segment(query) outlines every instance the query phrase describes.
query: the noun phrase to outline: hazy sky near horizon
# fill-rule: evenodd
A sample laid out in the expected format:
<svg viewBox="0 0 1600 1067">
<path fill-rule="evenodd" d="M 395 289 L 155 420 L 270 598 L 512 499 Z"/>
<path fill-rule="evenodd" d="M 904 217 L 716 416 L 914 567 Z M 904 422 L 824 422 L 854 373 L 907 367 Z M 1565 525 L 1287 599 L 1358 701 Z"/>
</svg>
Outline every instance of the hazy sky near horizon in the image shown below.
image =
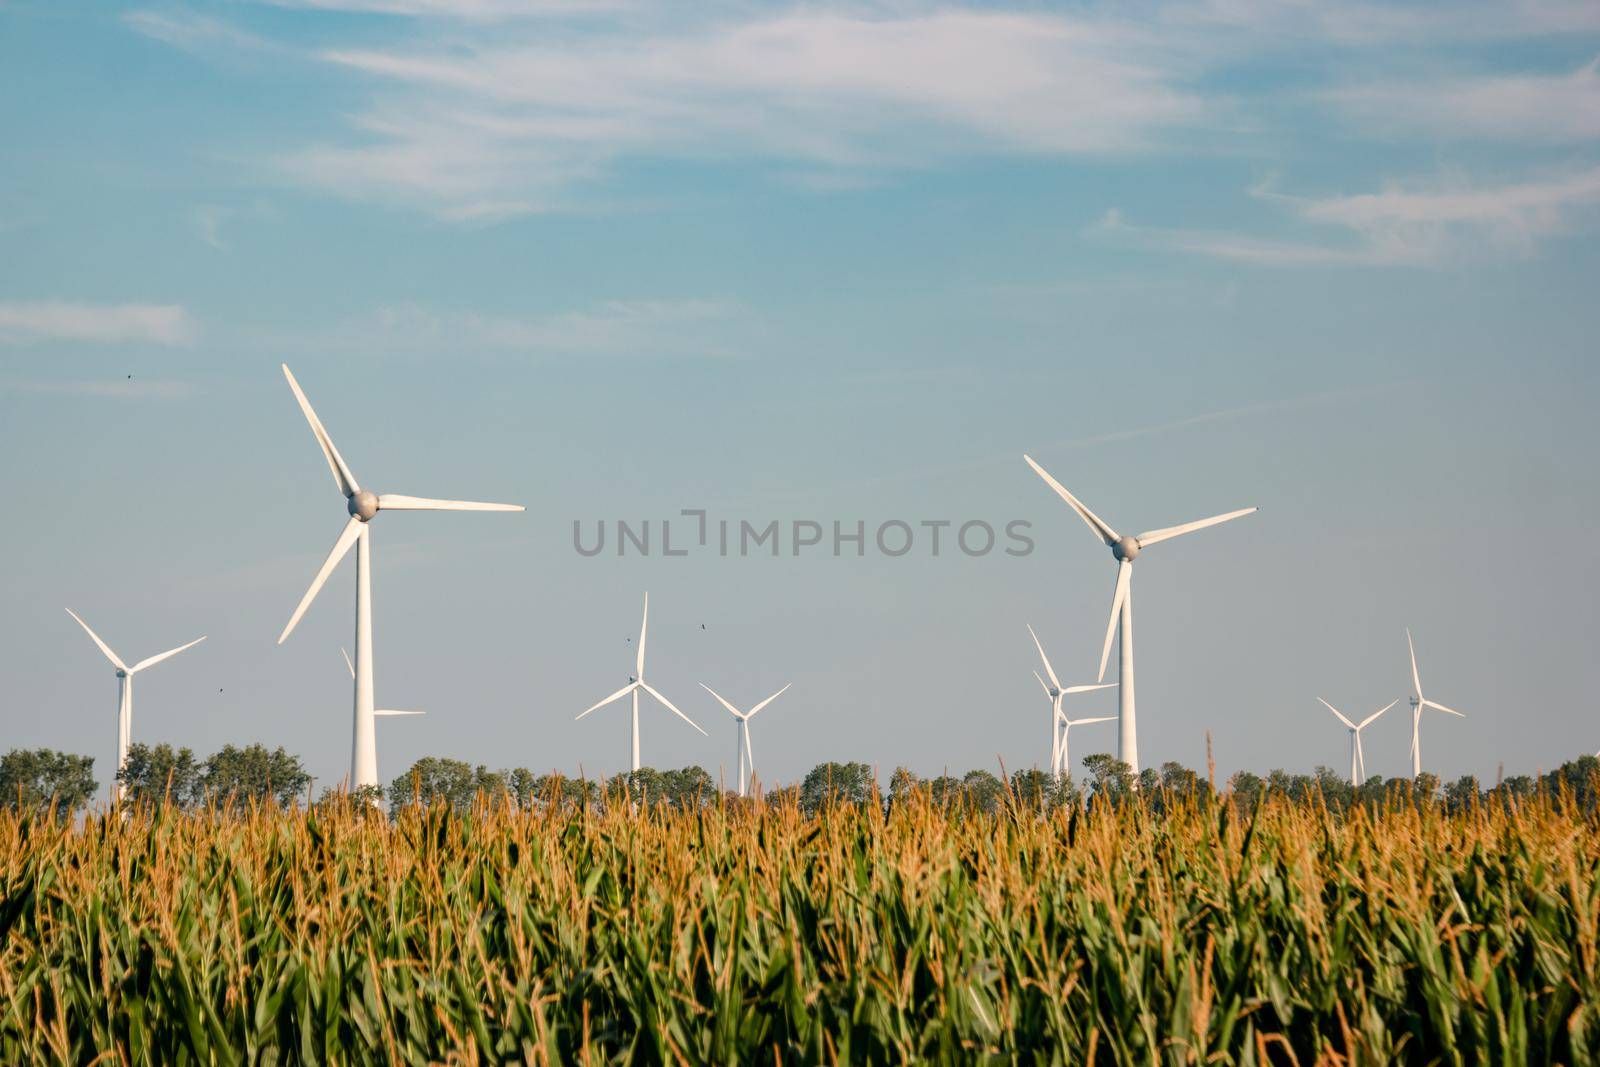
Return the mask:
<svg viewBox="0 0 1600 1067">
<path fill-rule="evenodd" d="M 343 504 L 278 368 L 289 362 L 359 480 L 381 492 L 522 502 L 523 515 L 383 513 L 374 522 L 377 703 L 428 710 L 426 718 L 379 721 L 379 770 L 386 782 L 423 754 L 602 775 L 626 769 L 626 710 L 572 717 L 629 678 L 643 591 L 652 593 L 648 679 L 710 732 L 706 740 L 655 706 L 642 709 L 645 763 L 733 773 L 735 724 L 696 683 L 746 705 L 794 682 L 751 728 L 761 776 L 788 782 L 825 758 L 938 771 L 1045 763 L 1049 720 L 1025 623 L 1034 624 L 1065 681 L 1093 680 L 1115 561 L 1021 460 L 1028 451 L 1106 520 L 1129 534 L 1254 504 L 1260 514 L 1149 550 L 1135 570 L 1141 756 L 1202 767 L 1210 729 L 1220 770 L 1347 766 L 1346 733 L 1316 698 L 1361 715 L 1409 692 L 1404 627 L 1413 628 L 1427 694 L 1469 715 L 1423 721 L 1425 766 L 1443 775 L 1530 772 L 1600 748 L 1596 701 L 1600 216 L 1600 6 L 1581 0 L 1396 5 L 1229 0 L 1192 4 L 637 4 L 624 0 L 295 0 L 135 6 L 0 2 L 0 429 L 3 465 L 0 748 L 46 746 L 92 754 L 104 785 L 115 757 L 115 677 L 62 607 L 72 606 L 129 662 L 208 633 L 205 644 L 138 677 L 133 736 L 210 752 L 228 741 L 288 746 L 325 785 L 348 770 L 353 563 L 345 563 L 285 646 L 273 642 L 344 521 Z M 685 544 L 697 507 L 716 521 L 782 524 L 782 555 L 720 556 L 712 546 L 664 558 L 660 522 Z M 1030 523 L 1031 554 L 964 556 L 950 540 L 965 521 Z M 1405 773 L 1410 714 L 1403 701 L 1366 734 L 1369 773 Z M 652 556 L 580 555 L 572 532 L 651 519 Z M 890 519 L 913 528 L 913 550 L 891 559 L 870 542 Z M 867 528 L 866 555 L 831 556 L 833 522 Z M 1109 723 L 1073 732 L 1075 757 L 1115 747 Z M 794 521 L 821 523 L 823 545 L 791 555 Z M 1083 697 L 1073 715 L 1113 714 L 1110 692 Z M 935 559 L 923 521 L 951 520 Z"/>
</svg>

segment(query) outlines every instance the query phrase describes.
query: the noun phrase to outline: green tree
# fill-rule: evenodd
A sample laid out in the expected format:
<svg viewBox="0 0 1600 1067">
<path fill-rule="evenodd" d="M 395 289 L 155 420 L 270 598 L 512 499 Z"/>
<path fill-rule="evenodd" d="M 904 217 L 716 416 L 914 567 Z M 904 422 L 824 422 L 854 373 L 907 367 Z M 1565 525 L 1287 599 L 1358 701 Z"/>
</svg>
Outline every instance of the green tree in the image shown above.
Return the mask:
<svg viewBox="0 0 1600 1067">
<path fill-rule="evenodd" d="M 200 784 L 204 792 L 219 802 L 231 800 L 265 802 L 270 799 L 285 807 L 294 803 L 311 781 L 300 760 L 281 747 L 271 751 L 258 743 L 241 748 L 228 744 L 205 762 Z"/>
<path fill-rule="evenodd" d="M 985 770 L 969 771 L 962 779 L 962 789 L 965 801 L 972 809 L 988 813 L 999 811 L 1004 806 L 1006 795 L 1005 784 L 993 774 Z"/>
<path fill-rule="evenodd" d="M 440 801 L 462 811 L 468 810 L 478 796 L 495 797 L 504 794 L 507 787 L 506 776 L 501 772 L 490 771 L 485 765 L 473 766 L 463 761 L 436 757 L 424 757 L 392 782 L 389 789 L 391 810 L 419 803 L 424 807 Z"/>
<path fill-rule="evenodd" d="M 667 802 L 681 810 L 693 810 L 714 801 L 718 794 L 716 784 L 710 773 L 696 764 L 679 770 L 664 772 L 663 779 Z"/>
<path fill-rule="evenodd" d="M 1236 809 L 1242 812 L 1249 811 L 1259 802 L 1264 791 L 1264 784 L 1260 777 L 1251 772 L 1242 770 L 1235 773 L 1228 781 L 1228 789 Z"/>
<path fill-rule="evenodd" d="M 1461 812 L 1471 810 L 1480 800 L 1481 792 L 1478 780 L 1474 775 L 1464 775 L 1445 788 L 1444 801 L 1447 809 L 1453 812 Z"/>
<path fill-rule="evenodd" d="M 888 808 L 892 810 L 896 806 L 908 803 L 921 784 L 915 774 L 907 768 L 902 766 L 896 768 L 890 779 L 887 801 Z"/>
<path fill-rule="evenodd" d="M 167 802 L 182 807 L 191 806 L 203 796 L 201 785 L 203 768 L 190 749 L 185 746 L 176 750 L 167 742 L 152 746 L 136 742 L 129 747 L 126 761 L 116 774 L 126 804 L 156 804 Z"/>
<path fill-rule="evenodd" d="M 1049 810 L 1059 803 L 1058 791 L 1055 776 L 1049 773 L 1035 769 L 1024 769 L 1012 773 L 1010 781 L 1010 788 L 1020 809 L 1027 810 Z"/>
<path fill-rule="evenodd" d="M 828 805 L 836 803 L 853 804 L 878 803 L 878 791 L 874 775 L 870 766 L 859 762 L 842 763 L 828 762 L 815 766 L 800 785 L 799 802 L 801 810 L 807 814 L 814 814 Z"/>
<path fill-rule="evenodd" d="M 71 814 L 86 805 L 98 787 L 93 775 L 93 758 L 44 749 L 30 750 L 13 749 L 0 759 L 0 803 L 15 811 L 51 808 L 59 817 Z"/>
<path fill-rule="evenodd" d="M 1108 754 L 1100 753 L 1084 757 L 1082 764 L 1088 774 L 1092 801 L 1115 802 L 1127 797 L 1133 791 L 1134 777 L 1130 766 Z"/>
</svg>

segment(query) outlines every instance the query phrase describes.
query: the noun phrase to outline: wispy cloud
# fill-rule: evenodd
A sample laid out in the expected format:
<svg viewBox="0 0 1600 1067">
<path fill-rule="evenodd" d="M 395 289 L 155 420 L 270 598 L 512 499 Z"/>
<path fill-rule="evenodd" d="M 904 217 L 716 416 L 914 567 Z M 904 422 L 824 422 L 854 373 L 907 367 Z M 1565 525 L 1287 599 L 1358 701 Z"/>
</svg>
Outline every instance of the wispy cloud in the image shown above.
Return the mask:
<svg viewBox="0 0 1600 1067">
<path fill-rule="evenodd" d="M 345 322 L 316 337 L 300 338 L 300 342 L 314 346 L 395 352 L 421 352 L 438 350 L 518 353 L 533 356 L 602 356 L 641 357 L 665 356 L 729 358 L 744 354 L 738 339 L 750 326 L 750 316 L 742 306 L 719 300 L 611 300 L 584 308 L 534 316 L 499 315 L 467 310 L 444 310 L 418 305 L 393 305 Z"/>
<path fill-rule="evenodd" d="M 742 158 L 800 172 L 800 181 L 923 165 L 961 156 L 992 154 L 1103 156 L 1145 151 L 1162 145 L 1169 130 L 1207 126 L 1213 110 L 1157 52 L 1148 32 L 1124 23 L 1065 15 L 952 9 L 906 14 L 852 14 L 798 8 L 794 13 L 668 31 L 541 36 L 523 43 L 496 35 L 443 47 L 332 48 L 320 53 L 321 60 L 374 81 L 380 94 L 372 110 L 356 119 L 357 142 L 318 145 L 287 155 L 282 164 L 297 179 L 350 195 L 381 193 L 460 219 L 560 208 L 562 192 L 630 157 Z"/>
<path fill-rule="evenodd" d="M 1280 240 L 1222 231 L 1141 226 L 1128 223 L 1117 209 L 1109 210 L 1091 232 L 1150 246 L 1269 266 L 1340 264 L 1436 266 L 1489 252 L 1530 255 L 1542 240 L 1574 231 L 1584 216 L 1600 203 L 1600 171 L 1599 167 L 1544 179 L 1486 187 L 1451 183 L 1427 187 L 1394 183 L 1379 192 L 1317 198 L 1286 195 L 1258 185 L 1253 194 L 1286 209 L 1302 222 L 1336 231 L 1333 240 Z"/>
<path fill-rule="evenodd" d="M 216 17 L 170 10 L 127 15 L 130 27 L 197 53 L 274 52 L 339 72 L 367 93 L 367 105 L 327 118 L 336 128 L 312 142 L 269 149 L 271 169 L 291 182 L 355 199 L 422 210 L 448 221 L 485 224 L 532 213 L 589 209 L 635 161 L 688 160 L 760 165 L 790 187 L 819 194 L 882 184 L 913 170 L 1000 156 L 1083 160 L 1272 149 L 1283 107 L 1282 85 L 1252 65 L 1292 48 L 1309 82 L 1295 99 L 1344 118 L 1357 136 L 1433 135 L 1566 145 L 1591 143 L 1600 130 L 1600 70 L 1592 63 L 1575 70 L 1461 72 L 1459 64 L 1483 43 L 1600 31 L 1600 7 L 1591 0 L 1468 0 L 1452 5 L 1276 0 L 1154 0 L 1135 9 L 1101 0 L 1066 7 L 897 0 L 773 4 L 652 5 L 610 0 L 265 0 L 278 6 L 384 16 L 381 22 L 343 17 L 315 22 L 321 45 L 274 43 Z M 1256 262 L 1393 262 L 1420 255 L 1362 231 L 1349 244 L 1149 231 L 1149 241 Z M 1396 69 L 1419 73 L 1375 79 L 1352 72 Z M 1454 55 L 1453 74 L 1426 75 Z"/>
<path fill-rule="evenodd" d="M 548 18 L 597 11 L 612 11 L 636 6 L 635 0 L 264 0 L 273 6 L 347 13 L 474 20 L 494 20 L 516 18 Z"/>
<path fill-rule="evenodd" d="M 0 342 L 23 343 L 51 341 L 114 342 L 140 341 L 166 345 L 179 345 L 191 342 L 197 334 L 197 327 L 187 311 L 179 305 L 122 304 L 110 305 L 55 301 L 0 302 Z"/>
<path fill-rule="evenodd" d="M 195 394 L 197 388 L 190 382 L 166 380 L 120 379 L 77 381 L 8 380 L 0 377 L 0 392 L 19 394 L 33 394 L 142 399 L 174 400 L 187 398 Z"/>
<path fill-rule="evenodd" d="M 223 223 L 236 214 L 235 209 L 213 205 L 202 205 L 193 209 L 190 214 L 190 219 L 202 241 L 211 247 L 220 251 L 226 251 L 229 247 L 222 237 L 221 228 Z"/>
<path fill-rule="evenodd" d="M 1572 71 L 1552 73 L 1487 74 L 1468 77 L 1450 76 L 1427 80 L 1386 81 L 1338 88 L 1325 93 L 1323 99 L 1354 125 L 1368 132 L 1385 132 L 1395 136 L 1423 134 L 1447 138 L 1542 144 L 1573 144 L 1600 141 L 1600 58 Z"/>
</svg>

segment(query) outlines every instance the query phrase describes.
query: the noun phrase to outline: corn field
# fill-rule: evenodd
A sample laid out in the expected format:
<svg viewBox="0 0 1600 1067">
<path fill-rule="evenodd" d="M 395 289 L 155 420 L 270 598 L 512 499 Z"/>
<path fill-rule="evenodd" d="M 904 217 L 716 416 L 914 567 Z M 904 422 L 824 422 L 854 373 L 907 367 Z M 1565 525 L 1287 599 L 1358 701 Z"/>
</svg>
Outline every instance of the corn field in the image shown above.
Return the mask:
<svg viewBox="0 0 1600 1067">
<path fill-rule="evenodd" d="M 40 815 L 0 814 L 0 1064 L 348 1063 L 904 1063 L 1590 1063 L 1600 1043 L 1597 1000 L 1600 844 L 1590 817 L 1549 799 L 1455 813 L 1404 803 L 1340 814 L 1275 798 L 1242 815 L 1225 801 L 1195 801 L 1158 814 L 1134 802 L 1087 811 L 950 812 L 915 798 L 892 809 L 838 807 L 808 819 L 791 805 L 513 810 L 503 803 L 402 812 L 393 820 L 351 808 L 186 813 L 151 808 L 74 823 Z"/>
</svg>

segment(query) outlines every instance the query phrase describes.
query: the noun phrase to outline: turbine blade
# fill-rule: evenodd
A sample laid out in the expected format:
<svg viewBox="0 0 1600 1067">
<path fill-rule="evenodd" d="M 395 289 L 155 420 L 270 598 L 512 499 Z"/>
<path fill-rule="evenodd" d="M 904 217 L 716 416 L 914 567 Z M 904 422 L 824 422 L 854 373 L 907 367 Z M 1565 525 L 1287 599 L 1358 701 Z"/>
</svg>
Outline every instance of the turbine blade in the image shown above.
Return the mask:
<svg viewBox="0 0 1600 1067">
<path fill-rule="evenodd" d="M 642 681 L 644 673 L 644 666 L 647 630 L 648 624 L 648 591 L 644 595 L 644 604 L 639 643 L 636 658 L 636 676 Z"/>
<path fill-rule="evenodd" d="M 355 671 L 353 663 L 347 651 L 341 645 L 341 653 L 347 665 L 350 674 L 353 680 L 355 676 Z"/>
<path fill-rule="evenodd" d="M 575 721 L 580 720 L 596 710 L 625 696 L 636 689 L 639 684 L 635 682 L 628 685 L 593 705 L 576 717 Z"/>
<path fill-rule="evenodd" d="M 747 725 L 743 732 L 744 736 L 744 745 L 745 749 L 747 774 L 753 774 L 754 767 L 753 762 L 753 753 L 751 748 L 750 733 Z M 747 781 L 741 785 L 749 785 Z"/>
<path fill-rule="evenodd" d="M 418 716 L 426 714 L 426 711 L 418 710 L 382 709 L 376 709 L 373 715 L 389 717 L 400 716 Z"/>
<path fill-rule="evenodd" d="M 1061 688 L 1059 681 L 1048 659 L 1036 634 L 1030 624 L 1027 628 L 1038 650 L 1044 665 L 1046 672 L 1052 683 L 1057 689 Z"/>
<path fill-rule="evenodd" d="M 1075 726 L 1109 721 L 1113 721 L 1118 716 L 1106 716 L 1072 720 L 1068 720 L 1068 725 Z"/>
<path fill-rule="evenodd" d="M 1357 728 L 1359 730 L 1375 720 L 1398 703 L 1397 699 L 1367 717 L 1361 722 Z"/>
<path fill-rule="evenodd" d="M 127 671 L 130 675 L 161 662 L 204 641 L 207 637 L 203 636 L 182 646 L 181 646 L 145 659 L 140 661 Z"/>
<path fill-rule="evenodd" d="M 351 516 L 337 540 L 276 642 L 281 645 L 294 629 L 335 567 L 348 552 L 360 534 L 362 524 L 359 518 Z"/>
<path fill-rule="evenodd" d="M 360 487 L 352 473 L 338 452 L 331 439 L 287 365 L 283 364 L 282 369 L 290 387 L 322 450 L 339 489 L 348 498 L 360 491 Z"/>
<path fill-rule="evenodd" d="M 790 687 L 793 684 L 791 682 L 775 693 L 759 703 L 747 713 L 746 718 L 752 718 L 760 711 L 774 700 Z"/>
<path fill-rule="evenodd" d="M 1132 565 L 1131 561 L 1125 559 L 1120 562 L 1110 617 L 1103 647 L 1097 680 L 1103 682 L 1113 638 L 1116 633 L 1123 605 L 1127 595 Z"/>
<path fill-rule="evenodd" d="M 1412 672 L 1414 684 L 1414 691 L 1420 702 L 1422 698 L 1422 691 L 1420 683 L 1420 679 L 1415 656 L 1414 644 L 1411 633 L 1407 627 L 1406 632 Z"/>
<path fill-rule="evenodd" d="M 1066 694 L 1075 694 L 1115 687 L 1116 683 L 1102 683 L 1098 684 L 1075 685 L 1067 688 L 1062 691 Z"/>
<path fill-rule="evenodd" d="M 117 668 L 126 671 L 127 667 L 113 651 L 98 636 L 86 623 L 68 607 L 67 612 L 82 627 L 104 654 Z"/>
<path fill-rule="evenodd" d="M 1024 455 L 1024 459 L 1041 478 L 1076 512 L 1091 529 L 1108 547 L 1117 544 L 1121 539 L 1115 530 L 1093 513 L 1029 456 Z"/>
<path fill-rule="evenodd" d="M 1319 697 L 1318 700 L 1326 707 L 1343 723 L 1348 727 L 1352 729 L 1357 729 L 1356 724 L 1346 717 L 1335 707 L 1325 700 Z"/>
<path fill-rule="evenodd" d="M 646 683 L 641 680 L 639 684 L 642 688 L 678 716 L 705 736 L 710 736 L 691 719 L 677 708 L 666 698 Z"/>
<path fill-rule="evenodd" d="M 1430 707 L 1436 710 L 1459 717 L 1466 717 L 1465 714 L 1431 700 L 1425 700 L 1421 703 L 1426 707 Z"/>
<path fill-rule="evenodd" d="M 1137 535 L 1136 540 L 1142 548 L 1189 533 L 1226 522 L 1257 511 L 1257 507 L 1250 507 L 1173 527 L 1165 528 Z"/>
<path fill-rule="evenodd" d="M 415 497 L 398 494 L 379 494 L 378 501 L 379 510 L 423 510 L 521 512 L 525 510 L 523 505 L 470 501 L 446 500 Z"/>
<path fill-rule="evenodd" d="M 704 683 L 700 683 L 702 687 L 716 699 L 737 718 L 743 719 L 747 717 L 723 697 Z"/>
<path fill-rule="evenodd" d="M 1047 696 L 1050 696 L 1050 687 L 1036 669 L 1033 672 Z"/>
</svg>

